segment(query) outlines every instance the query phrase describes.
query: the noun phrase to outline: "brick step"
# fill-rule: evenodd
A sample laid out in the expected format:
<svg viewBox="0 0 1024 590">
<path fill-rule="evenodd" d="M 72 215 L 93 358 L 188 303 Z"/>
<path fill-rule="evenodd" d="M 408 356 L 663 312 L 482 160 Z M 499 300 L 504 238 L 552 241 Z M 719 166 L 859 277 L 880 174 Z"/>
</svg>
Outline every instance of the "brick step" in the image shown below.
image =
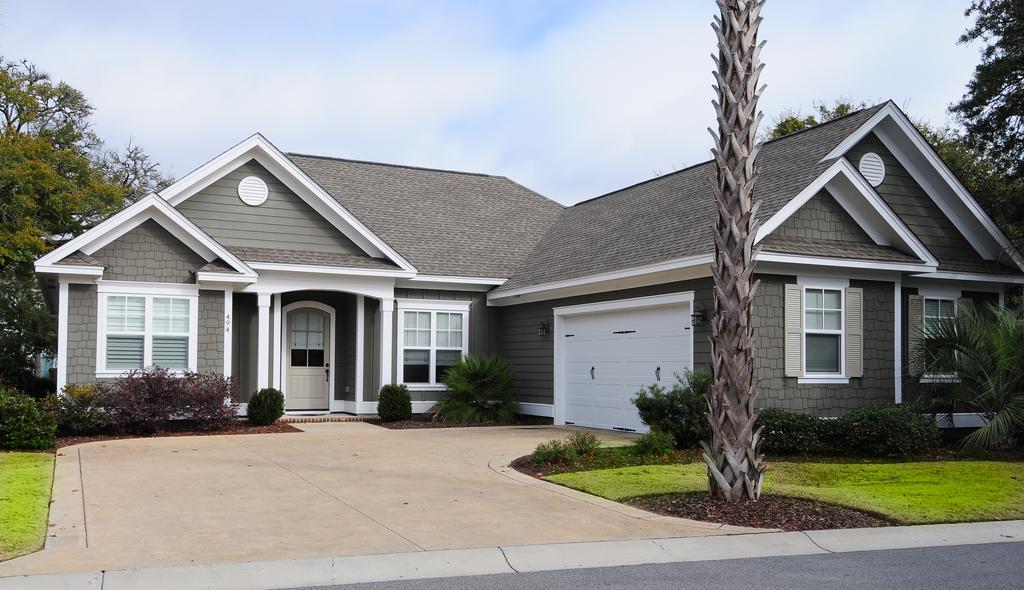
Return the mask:
<svg viewBox="0 0 1024 590">
<path fill-rule="evenodd" d="M 324 423 L 347 422 L 357 422 L 380 423 L 379 417 L 375 415 L 356 416 L 350 415 L 312 415 L 308 416 L 296 415 L 286 415 L 281 417 L 279 421 L 285 423 Z"/>
</svg>

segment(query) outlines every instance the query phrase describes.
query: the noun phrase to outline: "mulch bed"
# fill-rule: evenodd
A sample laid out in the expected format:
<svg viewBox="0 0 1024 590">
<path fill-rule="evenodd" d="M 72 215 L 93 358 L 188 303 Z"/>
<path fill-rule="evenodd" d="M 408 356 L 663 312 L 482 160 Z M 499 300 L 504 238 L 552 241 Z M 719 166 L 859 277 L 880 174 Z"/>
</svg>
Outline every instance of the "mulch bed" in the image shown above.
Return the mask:
<svg viewBox="0 0 1024 590">
<path fill-rule="evenodd" d="M 642 509 L 664 515 L 737 526 L 780 529 L 786 531 L 793 531 L 890 526 L 896 524 L 878 516 L 847 508 L 810 500 L 771 495 L 764 495 L 756 502 L 741 502 L 731 503 L 711 498 L 707 493 L 677 494 L 679 493 L 636 497 L 623 500 L 623 502 Z"/>
<path fill-rule="evenodd" d="M 299 432 L 302 431 L 286 423 L 278 422 L 270 425 L 262 426 L 253 425 L 247 422 L 239 421 L 238 423 L 227 428 L 210 431 L 199 431 L 183 429 L 165 428 L 151 434 L 140 435 L 136 434 L 76 436 L 57 437 L 57 449 L 88 442 L 141 438 L 164 437 L 205 436 L 251 434 L 265 434 Z"/>
<path fill-rule="evenodd" d="M 517 458 L 510 463 L 511 467 L 525 474 L 538 478 L 557 474 L 602 469 L 648 465 L 657 465 L 695 462 L 700 460 L 699 451 L 691 449 L 676 450 L 671 453 L 660 456 L 644 456 L 633 453 L 631 447 L 601 447 L 594 456 L 581 458 L 575 463 L 538 463 L 533 460 L 532 455 L 528 455 Z"/>
<path fill-rule="evenodd" d="M 390 422 L 382 422 L 375 424 L 385 428 L 398 430 L 413 429 L 442 428 L 490 427 L 495 426 L 516 426 L 546 424 L 550 424 L 550 419 L 538 418 L 526 416 L 519 416 L 514 424 L 504 424 L 495 422 L 473 423 L 458 423 L 435 421 L 428 419 L 396 421 Z"/>
</svg>

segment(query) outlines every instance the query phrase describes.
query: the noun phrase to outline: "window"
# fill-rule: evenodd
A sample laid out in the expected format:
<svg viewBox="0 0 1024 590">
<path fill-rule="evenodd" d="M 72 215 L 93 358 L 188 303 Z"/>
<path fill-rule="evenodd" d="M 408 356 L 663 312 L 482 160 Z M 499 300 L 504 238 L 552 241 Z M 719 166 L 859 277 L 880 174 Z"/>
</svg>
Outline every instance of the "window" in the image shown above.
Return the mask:
<svg viewBox="0 0 1024 590">
<path fill-rule="evenodd" d="M 441 384 L 447 371 L 452 367 L 466 354 L 468 302 L 439 302 L 399 300 L 399 332 L 400 336 L 399 375 L 401 382 L 413 386 L 435 387 Z"/>
<path fill-rule="evenodd" d="M 291 367 L 323 367 L 325 362 L 324 341 L 325 324 L 323 313 L 311 311 L 309 312 L 294 312 L 290 314 L 291 320 Z"/>
<path fill-rule="evenodd" d="M 927 336 L 944 323 L 955 318 L 956 306 L 954 299 L 946 298 L 923 298 L 923 333 Z M 927 363 L 931 363 L 941 359 L 947 364 L 953 358 L 951 349 L 946 348 L 929 350 L 926 353 Z M 926 379 L 952 378 L 955 375 L 930 374 L 925 376 Z"/>
<path fill-rule="evenodd" d="M 173 288 L 155 288 L 153 294 L 117 293 L 101 285 L 98 302 L 97 377 L 117 376 L 126 371 L 153 366 L 176 370 L 195 369 L 195 357 L 198 299 L 196 295 L 176 296 L 170 294 Z M 167 291 L 166 296 L 159 291 Z"/>
<path fill-rule="evenodd" d="M 843 291 L 838 289 L 828 289 L 806 288 L 804 292 L 804 304 L 805 372 L 809 374 L 825 374 L 838 375 L 842 374 L 843 342 Z"/>
</svg>

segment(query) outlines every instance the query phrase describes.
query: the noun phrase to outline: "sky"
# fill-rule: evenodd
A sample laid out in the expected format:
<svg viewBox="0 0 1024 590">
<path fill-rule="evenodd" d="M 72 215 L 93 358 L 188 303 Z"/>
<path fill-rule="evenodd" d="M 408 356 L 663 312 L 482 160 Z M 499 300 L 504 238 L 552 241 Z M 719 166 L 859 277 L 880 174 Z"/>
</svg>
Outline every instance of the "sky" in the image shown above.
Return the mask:
<svg viewBox="0 0 1024 590">
<path fill-rule="evenodd" d="M 567 205 L 709 159 L 712 140 L 706 128 L 714 123 L 711 55 L 716 45 L 710 22 L 717 9 L 713 0 L 563 1 L 559 0 L 453 1 L 334 1 L 156 2 L 0 0 L 0 56 L 27 60 L 84 92 L 95 108 L 94 129 L 112 147 L 132 141 L 142 145 L 170 176 L 180 177 L 257 131 L 285 151 L 504 175 Z M 937 0 L 767 0 L 762 28 L 765 92 L 759 104 L 768 122 L 788 108 L 809 114 L 817 101 L 846 97 L 875 102 L 892 99 L 912 117 L 946 125 L 948 105 L 960 97 L 978 59 L 978 47 L 957 45 L 957 38 L 969 23 L 963 13 L 968 1 Z"/>
</svg>

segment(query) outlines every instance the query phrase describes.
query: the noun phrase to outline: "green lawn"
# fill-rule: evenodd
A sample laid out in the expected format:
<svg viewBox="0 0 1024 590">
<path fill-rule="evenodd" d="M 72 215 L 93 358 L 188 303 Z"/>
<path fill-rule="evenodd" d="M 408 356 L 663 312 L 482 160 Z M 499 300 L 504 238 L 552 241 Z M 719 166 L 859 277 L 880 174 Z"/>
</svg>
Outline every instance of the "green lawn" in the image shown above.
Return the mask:
<svg viewBox="0 0 1024 590">
<path fill-rule="evenodd" d="M 42 546 L 46 534 L 49 504 L 51 493 L 54 457 L 52 453 L 37 452 L 0 453 L 0 561 L 8 559 L 37 550 Z"/>
<path fill-rule="evenodd" d="M 1024 518 L 1024 464 L 992 461 L 939 461 L 904 463 L 771 463 L 765 482 L 765 493 L 806 498 L 877 513 L 907 524 L 1015 519 Z M 596 495 L 615 500 L 650 494 L 702 491 L 706 489 L 706 472 L 703 463 L 637 466 L 553 475 L 545 479 Z"/>
</svg>

